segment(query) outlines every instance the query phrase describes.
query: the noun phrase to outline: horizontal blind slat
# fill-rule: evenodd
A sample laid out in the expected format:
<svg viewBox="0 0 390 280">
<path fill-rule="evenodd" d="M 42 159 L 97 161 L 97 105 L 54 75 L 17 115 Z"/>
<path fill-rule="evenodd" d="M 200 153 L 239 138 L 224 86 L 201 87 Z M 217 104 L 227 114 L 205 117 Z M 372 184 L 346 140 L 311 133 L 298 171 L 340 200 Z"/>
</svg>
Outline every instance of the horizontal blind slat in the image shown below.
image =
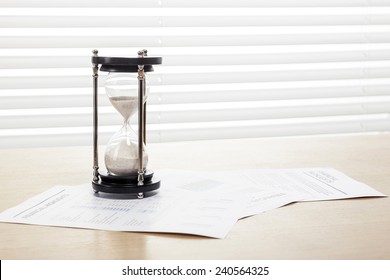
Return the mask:
<svg viewBox="0 0 390 280">
<path fill-rule="evenodd" d="M 164 56 L 164 66 L 188 66 L 211 65 L 247 65 L 270 64 L 303 63 L 335 62 L 354 61 L 363 61 L 368 58 L 371 60 L 390 60 L 390 47 L 389 49 L 379 50 L 346 51 L 336 52 L 288 53 L 246 54 L 214 55 L 168 55 Z M 65 68 L 88 67 L 90 63 L 90 57 L 86 56 L 0 56 L 0 69 L 57 68 Z"/>
<path fill-rule="evenodd" d="M 341 44 L 316 44 L 294 45 L 279 45 L 235 46 L 222 46 L 212 47 L 204 46 L 184 47 L 159 47 L 151 49 L 154 56 L 162 56 L 167 57 L 184 56 L 188 57 L 206 55 L 217 55 L 268 54 L 282 54 L 295 53 L 300 54 L 304 53 L 308 54 L 319 53 L 355 52 L 359 51 L 370 52 L 375 52 L 386 51 L 390 49 L 390 43 L 376 43 L 371 42 L 364 44 Z M 70 57 L 86 58 L 90 61 L 91 48 L 25 48 L 21 49 L 0 49 L 0 57 L 46 57 Z M 115 55 L 124 57 L 137 52 L 140 48 L 124 47 L 116 48 L 102 48 L 98 50 L 102 56 L 114 53 Z"/>
<path fill-rule="evenodd" d="M 233 82 L 241 83 L 289 81 L 294 81 L 298 80 L 302 81 L 317 80 L 348 79 L 361 79 L 366 78 L 369 74 L 365 70 L 347 69 L 332 71 L 333 70 L 314 71 L 316 70 L 296 71 L 292 74 L 291 71 L 281 71 L 277 73 L 272 73 L 252 72 L 248 75 L 245 73 L 206 73 L 208 74 L 195 73 L 190 75 L 178 74 L 166 74 L 162 75 L 163 85 L 190 85 L 199 83 L 208 84 L 212 84 L 225 83 L 227 79 Z M 82 87 L 91 87 L 91 79 L 86 76 L 48 77 L 10 77 L 4 78 L 0 77 L 0 81 L 2 88 L 7 89 L 36 88 L 50 88 L 61 87 L 65 88 Z M 371 70 L 369 75 L 374 78 L 387 78 L 390 68 Z M 23 79 L 23 83 L 19 82 Z"/>
<path fill-rule="evenodd" d="M 160 95 L 159 98 L 165 104 L 195 103 L 210 102 L 248 101 L 271 100 L 290 99 L 321 98 L 362 96 L 366 95 L 370 96 L 374 95 L 379 96 L 386 96 L 390 91 L 390 85 L 367 85 L 363 87 L 361 85 L 340 87 L 330 86 L 320 87 L 318 84 L 318 87 L 303 87 L 281 88 L 277 89 L 273 88 L 247 89 L 212 91 L 206 89 L 198 91 L 187 92 L 183 91 L 177 91 L 165 92 Z M 331 82 L 335 82 L 333 81 L 325 80 L 324 83 Z M 316 81 L 314 82 L 320 84 L 321 81 Z"/>
<path fill-rule="evenodd" d="M 390 32 L 390 27 L 386 25 L 344 25 L 340 26 L 336 25 L 316 26 L 244 26 L 205 27 L 184 27 L 160 28 L 148 27 L 140 28 L 136 27 L 122 28 L 77 28 L 77 30 L 74 28 L 4 28 L 0 29 L 0 36 L 21 37 L 29 38 L 40 37 L 65 37 L 74 36 L 78 38 L 87 37 L 94 37 L 99 36 L 103 38 L 135 36 L 152 37 L 172 37 L 189 36 L 193 37 L 206 35 L 211 36 L 225 36 L 229 35 L 233 37 L 237 35 L 284 35 L 289 34 L 293 35 L 308 34 L 319 34 L 323 35 L 332 34 L 373 34 Z"/>
<path fill-rule="evenodd" d="M 185 104 L 163 106 L 149 105 L 148 115 L 147 119 L 150 124 L 157 123 L 161 124 L 168 123 L 207 122 L 224 121 L 274 119 L 327 116 L 390 113 L 390 97 L 370 96 L 360 97 L 346 98 L 306 100 L 286 100 L 270 101 L 226 103 L 189 105 Z M 0 127 L 8 129 L 14 128 L 33 127 L 73 127 L 91 125 L 92 107 L 73 109 L 75 108 L 49 109 L 7 110 L 0 110 Z M 100 125 L 117 125 L 121 123 L 121 116 L 111 107 L 103 107 L 104 111 L 101 112 Z"/>
<path fill-rule="evenodd" d="M 203 84 L 212 84 L 225 83 L 228 81 L 239 83 L 298 81 L 345 79 L 384 78 L 389 76 L 390 67 L 381 67 L 383 68 L 358 69 L 354 68 L 317 70 L 317 69 L 300 70 L 282 71 L 272 71 L 274 72 L 261 71 L 243 72 L 243 71 L 219 73 L 195 73 L 183 74 L 177 73 L 156 75 L 149 77 L 149 83 L 157 86 L 162 80 L 164 85 L 180 85 Z M 32 77 L 28 76 L 12 77 L 0 77 L 0 81 L 3 89 L 40 88 L 50 88 L 61 87 L 65 88 L 82 87 L 91 87 L 91 80 L 90 76 L 79 76 L 40 76 Z M 102 81 L 101 85 L 104 85 L 104 81 Z M 19 82 L 23 79 L 23 83 Z"/>
<path fill-rule="evenodd" d="M 275 0 L 271 1 L 265 0 L 242 0 L 238 1 L 230 0 L 226 1 L 222 0 L 206 0 L 192 1 L 170 0 L 163 0 L 164 7 L 200 7 L 198 6 L 207 7 L 221 7 L 225 6 L 230 7 L 326 7 L 330 6 L 335 7 L 363 6 L 386 6 L 390 4 L 389 0 L 342 0 L 344 1 L 336 0 L 296 0 L 292 1 L 288 0 Z"/>
<path fill-rule="evenodd" d="M 157 0 L 130 1 L 116 0 L 105 1 L 103 0 L 73 0 L 61 1 L 39 0 L 30 1 L 28 0 L 2 0 L 0 3 L 0 7 L 24 7 L 28 8 L 45 7 L 79 7 L 83 8 L 106 7 L 110 7 L 114 6 L 119 7 L 161 7 L 161 1 Z"/>
<path fill-rule="evenodd" d="M 235 87 L 231 84 L 220 84 L 219 87 L 208 85 L 200 86 L 192 85 L 191 88 L 176 86 L 172 86 L 167 89 L 164 87 L 153 88 L 148 97 L 148 104 L 154 105 L 160 104 L 204 103 L 273 100 L 284 100 L 328 98 L 342 97 L 373 96 L 385 96 L 389 94 L 390 90 L 390 79 L 371 79 L 369 80 L 353 80 L 347 81 L 331 80 L 304 82 L 283 82 L 258 84 L 238 85 Z M 73 107 L 92 107 L 92 102 L 91 98 L 92 92 L 90 88 L 71 88 L 67 89 L 61 88 L 33 89 L 4 90 L 0 90 L 0 97 L 2 101 L 0 104 L 0 109 L 56 108 Z M 100 88 L 99 93 L 99 106 L 109 106 L 110 102 L 104 93 L 104 88 Z"/>
<path fill-rule="evenodd" d="M 386 131 L 390 129 L 390 120 L 389 117 L 385 118 L 363 120 L 344 120 L 340 118 L 336 120 L 327 122 L 296 122 L 285 124 L 279 124 L 271 123 L 267 125 L 255 124 L 251 124 L 245 121 L 241 124 L 237 123 L 235 127 L 224 127 L 202 128 L 194 129 L 194 128 L 171 130 L 162 130 L 158 136 L 162 142 L 177 141 L 208 140 L 206 139 L 226 139 L 258 137 L 277 137 L 286 136 L 332 134 L 354 133 Z"/>
<path fill-rule="evenodd" d="M 60 17 L 56 16 L 0 16 L 0 27 L 9 28 L 67 28 L 71 27 L 76 28 L 84 28 L 88 27 L 92 28 L 107 27 L 117 28 L 130 27 L 138 27 L 142 28 L 147 27 L 224 27 L 229 26 L 233 27 L 240 26 L 309 26 L 336 25 L 362 25 L 366 24 L 381 25 L 385 25 L 390 24 L 390 14 L 383 14 L 379 15 L 327 15 L 305 16 L 300 15 L 292 16 L 229 16 L 211 17 L 202 16 L 182 17 L 178 16 L 174 17 L 154 17 L 150 16 L 146 17 L 112 16 L 99 17 L 91 16 L 86 17 L 78 16 L 64 16 Z"/>
<path fill-rule="evenodd" d="M 44 46 L 47 48 L 92 48 L 129 47 L 129 48 L 140 47 L 184 47 L 207 46 L 245 46 L 268 45 L 289 45 L 293 44 L 297 45 L 314 44 L 347 44 L 354 43 L 358 44 L 371 43 L 390 43 L 390 32 L 378 33 L 373 33 L 350 33 L 340 34 L 336 33 L 330 34 L 322 34 L 312 33 L 288 35 L 242 35 L 230 36 L 226 35 L 222 36 L 165 36 L 157 37 L 135 36 L 130 38 L 126 37 L 112 36 L 105 38 L 97 36 L 84 37 L 70 36 L 52 36 L 48 37 L 38 36 L 32 38 L 24 37 L 6 36 L 2 37 L 2 42 L 0 49 L 13 48 L 40 48 Z"/>
<path fill-rule="evenodd" d="M 342 0 L 296 0 L 292 1 L 286 0 L 275 0 L 271 1 L 265 0 L 242 0 L 238 1 L 228 0 L 202 0 L 192 1 L 170 0 L 153 0 L 133 1 L 113 0 L 109 1 L 99 0 L 85 0 L 81 1 L 77 0 L 60 1 L 40 0 L 28 1 L 30 0 L 2 0 L 0 3 L 0 7 L 81 7 L 85 8 L 98 7 L 110 7 L 114 6 L 119 7 L 185 7 L 189 8 L 198 7 L 212 7 L 216 8 L 223 7 L 330 7 L 371 6 L 386 6 L 390 5 L 389 0 Z"/>
</svg>

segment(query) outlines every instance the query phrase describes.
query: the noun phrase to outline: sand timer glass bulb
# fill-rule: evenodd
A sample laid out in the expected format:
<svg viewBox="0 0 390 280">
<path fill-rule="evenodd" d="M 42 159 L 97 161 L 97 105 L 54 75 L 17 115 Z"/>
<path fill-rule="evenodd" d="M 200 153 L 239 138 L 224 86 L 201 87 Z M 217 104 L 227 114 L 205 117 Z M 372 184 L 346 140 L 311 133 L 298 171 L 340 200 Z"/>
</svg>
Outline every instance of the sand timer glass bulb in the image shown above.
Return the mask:
<svg viewBox="0 0 390 280">
<path fill-rule="evenodd" d="M 135 115 L 138 110 L 138 79 L 136 73 L 120 73 L 110 72 L 107 77 L 105 83 L 106 93 L 113 107 L 120 113 L 123 118 L 123 125 L 119 131 L 111 137 L 106 149 L 105 160 L 106 169 L 110 175 L 125 176 L 137 174 L 139 162 L 138 143 L 138 136 L 131 126 L 130 121 L 131 117 Z M 145 171 L 148 160 L 148 157 L 145 149 L 145 145 L 142 142 L 143 148 L 143 157 L 142 164 Z M 148 93 L 148 87 L 144 92 Z"/>
</svg>

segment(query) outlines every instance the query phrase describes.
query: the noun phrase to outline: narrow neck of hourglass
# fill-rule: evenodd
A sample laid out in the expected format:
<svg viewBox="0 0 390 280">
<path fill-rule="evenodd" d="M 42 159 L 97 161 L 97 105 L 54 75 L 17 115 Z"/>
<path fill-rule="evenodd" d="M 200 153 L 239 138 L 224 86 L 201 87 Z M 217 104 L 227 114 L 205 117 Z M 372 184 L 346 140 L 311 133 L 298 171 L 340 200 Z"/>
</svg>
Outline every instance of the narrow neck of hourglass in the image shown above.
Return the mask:
<svg viewBox="0 0 390 280">
<path fill-rule="evenodd" d="M 138 138 L 137 137 L 137 133 L 133 126 L 132 126 L 130 122 L 130 117 L 128 120 L 124 119 L 123 122 L 122 128 L 121 128 L 119 133 L 125 137 L 132 140 L 130 141 L 132 141 L 136 142 Z"/>
<path fill-rule="evenodd" d="M 123 118 L 123 126 L 131 126 L 130 121 L 130 117 L 128 118 Z"/>
<path fill-rule="evenodd" d="M 130 118 L 125 119 L 124 117 L 123 122 L 122 130 L 124 130 L 124 133 L 127 134 L 135 134 L 135 131 L 131 124 Z"/>
</svg>

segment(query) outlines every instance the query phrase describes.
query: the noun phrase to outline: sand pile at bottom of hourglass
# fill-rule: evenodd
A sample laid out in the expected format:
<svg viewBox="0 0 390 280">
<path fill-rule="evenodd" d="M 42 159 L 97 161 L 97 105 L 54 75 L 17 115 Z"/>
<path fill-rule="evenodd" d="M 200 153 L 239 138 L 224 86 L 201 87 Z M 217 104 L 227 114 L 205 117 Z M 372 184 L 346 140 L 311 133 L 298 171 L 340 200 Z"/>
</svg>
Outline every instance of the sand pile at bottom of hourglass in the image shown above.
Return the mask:
<svg viewBox="0 0 390 280">
<path fill-rule="evenodd" d="M 111 175 L 124 176 L 137 174 L 138 170 L 139 161 L 138 152 L 138 144 L 135 142 L 128 142 L 126 138 L 119 139 L 119 141 L 112 145 L 110 145 L 106 148 L 105 159 L 105 163 L 107 170 Z M 143 168 L 145 169 L 147 165 L 148 159 L 145 149 L 143 149 Z"/>
</svg>

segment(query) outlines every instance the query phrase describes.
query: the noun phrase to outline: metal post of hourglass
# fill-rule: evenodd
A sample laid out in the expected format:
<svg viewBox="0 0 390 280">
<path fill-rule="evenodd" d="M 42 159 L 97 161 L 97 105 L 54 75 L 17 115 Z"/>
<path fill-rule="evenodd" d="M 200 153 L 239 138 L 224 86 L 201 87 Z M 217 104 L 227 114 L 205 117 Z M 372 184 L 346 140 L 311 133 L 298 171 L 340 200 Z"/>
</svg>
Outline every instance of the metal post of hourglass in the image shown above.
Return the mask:
<svg viewBox="0 0 390 280">
<path fill-rule="evenodd" d="M 160 181 L 154 178 L 152 170 L 143 170 L 143 145 L 146 145 L 146 110 L 145 89 L 146 87 L 145 72 L 153 71 L 153 65 L 162 63 L 162 57 L 146 57 L 147 51 L 143 50 L 138 53 L 138 57 L 134 58 L 116 57 L 98 57 L 98 50 L 94 50 L 92 58 L 93 78 L 93 170 L 94 168 L 92 186 L 95 193 L 101 192 L 105 193 L 126 194 L 137 194 L 137 198 L 143 198 L 144 194 L 157 190 L 160 186 Z M 100 71 L 108 71 L 129 73 L 134 72 L 138 72 L 138 95 L 139 101 L 138 105 L 139 115 L 138 125 L 139 129 L 138 138 L 138 154 L 139 158 L 138 173 L 136 176 L 123 176 L 103 175 L 98 172 L 99 167 L 98 162 L 98 75 L 99 65 L 101 65 Z"/>
<path fill-rule="evenodd" d="M 92 64 L 93 74 L 93 182 L 98 182 L 99 178 L 99 174 L 98 169 L 99 169 L 98 156 L 98 64 L 94 63 Z M 97 57 L 98 53 L 97 49 L 93 50 L 93 57 Z M 95 192 L 97 192 L 96 189 Z"/>
<path fill-rule="evenodd" d="M 138 186 L 143 186 L 144 182 L 143 156 L 143 145 L 146 145 L 144 137 L 145 122 L 144 117 L 144 112 L 145 106 L 144 102 L 145 92 L 145 85 L 146 81 L 145 80 L 144 65 L 138 65 L 138 101 L 139 99 L 138 106 L 138 156 L 139 160 L 138 171 Z M 137 54 L 142 58 L 144 57 L 145 53 L 144 51 L 141 51 Z M 144 193 L 139 191 L 138 198 L 144 198 Z"/>
</svg>

